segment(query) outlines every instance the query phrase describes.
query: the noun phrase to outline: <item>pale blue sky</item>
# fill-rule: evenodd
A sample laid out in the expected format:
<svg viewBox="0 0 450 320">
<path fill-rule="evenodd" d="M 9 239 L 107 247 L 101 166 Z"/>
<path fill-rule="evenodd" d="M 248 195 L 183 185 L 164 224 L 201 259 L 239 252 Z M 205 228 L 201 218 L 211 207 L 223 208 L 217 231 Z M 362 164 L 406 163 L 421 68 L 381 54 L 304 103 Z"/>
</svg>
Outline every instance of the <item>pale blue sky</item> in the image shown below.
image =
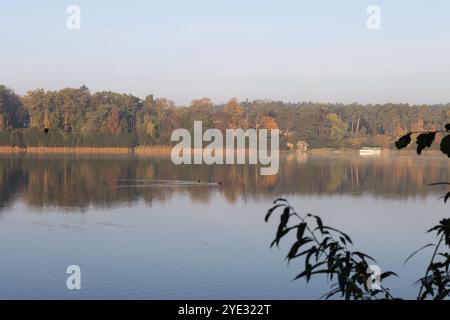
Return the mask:
<svg viewBox="0 0 450 320">
<path fill-rule="evenodd" d="M 131 93 L 141 97 L 151 93 L 158 97 L 166 97 L 184 105 L 194 98 L 206 96 L 217 102 L 225 101 L 231 97 L 258 99 L 266 98 L 297 101 L 382 103 L 386 102 L 439 103 L 450 103 L 450 0 L 392 0 L 388 1 L 364 0 L 293 1 L 276 0 L 171 0 L 157 1 L 57 0 L 23 1 L 0 0 L 0 83 L 11 87 L 21 94 L 33 88 L 57 89 L 85 84 L 94 91 L 109 90 Z M 80 5 L 82 12 L 82 27 L 80 31 L 69 31 L 66 27 L 66 7 L 71 4 Z M 380 5 L 382 12 L 382 30 L 375 31 L 366 29 L 366 9 L 371 4 Z"/>
</svg>

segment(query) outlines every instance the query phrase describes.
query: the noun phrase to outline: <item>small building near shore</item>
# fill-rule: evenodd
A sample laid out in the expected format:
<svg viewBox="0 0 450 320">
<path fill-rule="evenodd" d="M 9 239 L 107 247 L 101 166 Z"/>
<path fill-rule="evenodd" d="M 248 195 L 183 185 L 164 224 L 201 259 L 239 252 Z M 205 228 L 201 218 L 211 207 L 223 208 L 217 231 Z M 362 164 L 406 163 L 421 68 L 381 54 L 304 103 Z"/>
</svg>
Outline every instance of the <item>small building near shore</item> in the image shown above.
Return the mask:
<svg viewBox="0 0 450 320">
<path fill-rule="evenodd" d="M 304 153 L 308 152 L 309 144 L 305 141 L 302 140 L 297 142 L 296 147 L 297 152 Z"/>
</svg>

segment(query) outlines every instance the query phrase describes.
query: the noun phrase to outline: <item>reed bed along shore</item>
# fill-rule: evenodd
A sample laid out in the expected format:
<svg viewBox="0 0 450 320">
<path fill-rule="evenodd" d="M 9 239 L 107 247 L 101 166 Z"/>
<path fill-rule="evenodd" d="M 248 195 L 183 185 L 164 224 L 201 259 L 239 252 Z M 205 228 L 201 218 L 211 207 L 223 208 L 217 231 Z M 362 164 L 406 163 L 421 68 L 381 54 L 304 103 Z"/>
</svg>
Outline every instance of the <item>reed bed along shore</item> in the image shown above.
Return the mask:
<svg viewBox="0 0 450 320">
<path fill-rule="evenodd" d="M 0 153 L 73 153 L 96 154 L 170 154 L 171 151 L 171 147 L 163 146 L 141 147 L 132 148 L 122 147 L 29 147 L 25 148 L 8 146 L 0 146 Z"/>
<path fill-rule="evenodd" d="M 171 146 L 141 146 L 133 148 L 121 147 L 25 147 L 0 146 L 0 153 L 84 153 L 91 154 L 89 153 L 114 154 L 135 154 L 139 155 L 154 154 L 169 154 L 173 151 Z M 235 149 L 236 154 L 245 153 L 256 153 L 256 150 L 248 149 Z M 192 154 L 204 152 L 206 149 L 199 149 L 191 148 Z M 223 154 L 225 154 L 227 150 L 223 149 Z M 215 150 L 211 153 L 215 156 Z"/>
</svg>

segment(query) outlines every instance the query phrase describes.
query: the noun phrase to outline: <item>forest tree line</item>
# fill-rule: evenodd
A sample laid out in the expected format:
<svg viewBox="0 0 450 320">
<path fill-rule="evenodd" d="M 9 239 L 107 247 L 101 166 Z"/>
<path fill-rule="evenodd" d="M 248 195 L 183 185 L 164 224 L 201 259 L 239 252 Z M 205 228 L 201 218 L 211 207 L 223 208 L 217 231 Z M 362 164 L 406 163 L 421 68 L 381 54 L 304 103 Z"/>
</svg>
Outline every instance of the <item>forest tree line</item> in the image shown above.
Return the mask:
<svg viewBox="0 0 450 320">
<path fill-rule="evenodd" d="M 411 131 L 437 130 L 442 128 L 442 124 L 450 122 L 450 104 L 441 105 L 375 104 L 374 105 L 317 103 L 310 102 L 290 103 L 269 100 L 239 101 L 234 98 L 223 104 L 215 104 L 208 98 L 193 100 L 189 106 L 177 106 L 170 100 L 149 95 L 144 99 L 128 94 L 123 94 L 107 91 L 93 93 L 85 86 L 78 88 L 67 88 L 56 91 L 34 90 L 23 96 L 18 95 L 8 87 L 0 84 L 0 146 L 34 147 L 38 146 L 53 147 L 125 147 L 167 145 L 173 144 L 170 140 L 173 130 L 184 127 L 192 132 L 194 121 L 203 121 L 203 128 L 216 128 L 223 131 L 228 128 L 280 129 L 282 148 L 289 143 L 294 145 L 299 141 L 305 141 L 313 148 L 358 148 L 362 146 L 378 146 L 388 148 L 393 147 L 395 139 Z"/>
</svg>

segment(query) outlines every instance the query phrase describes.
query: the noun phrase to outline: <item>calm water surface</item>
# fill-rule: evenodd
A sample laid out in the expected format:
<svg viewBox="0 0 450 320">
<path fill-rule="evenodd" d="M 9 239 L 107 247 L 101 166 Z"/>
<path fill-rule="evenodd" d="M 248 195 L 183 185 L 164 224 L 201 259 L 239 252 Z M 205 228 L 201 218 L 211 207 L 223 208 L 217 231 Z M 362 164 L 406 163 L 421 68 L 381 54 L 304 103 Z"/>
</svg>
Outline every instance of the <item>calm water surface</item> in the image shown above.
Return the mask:
<svg viewBox="0 0 450 320">
<path fill-rule="evenodd" d="M 417 289 L 412 285 L 423 273 L 431 252 L 424 252 L 403 266 L 404 259 L 416 249 L 432 240 L 425 232 L 441 218 L 449 216 L 449 208 L 438 198 L 448 190 L 437 187 L 428 187 L 429 182 L 450 181 L 450 161 L 441 156 L 401 156 L 361 157 L 356 155 L 314 156 L 283 155 L 279 175 L 264 178 L 256 166 L 175 166 L 165 157 L 38 155 L 0 155 L 0 298 L 133 299 L 317 299 L 328 289 L 327 282 L 314 281 L 309 284 L 291 281 L 301 266 L 294 262 L 288 267 L 284 258 L 288 249 L 288 242 L 278 250 L 268 248 L 277 226 L 275 221 L 265 225 L 263 218 L 272 201 L 279 196 L 287 197 L 299 212 L 310 212 L 322 216 L 326 223 L 342 229 L 351 235 L 358 249 L 374 256 L 383 270 L 395 270 L 400 279 L 393 278 L 386 284 L 395 296 L 414 299 Z M 66 267 L 75 264 L 82 268 L 82 290 L 74 292 L 66 289 Z"/>
</svg>

